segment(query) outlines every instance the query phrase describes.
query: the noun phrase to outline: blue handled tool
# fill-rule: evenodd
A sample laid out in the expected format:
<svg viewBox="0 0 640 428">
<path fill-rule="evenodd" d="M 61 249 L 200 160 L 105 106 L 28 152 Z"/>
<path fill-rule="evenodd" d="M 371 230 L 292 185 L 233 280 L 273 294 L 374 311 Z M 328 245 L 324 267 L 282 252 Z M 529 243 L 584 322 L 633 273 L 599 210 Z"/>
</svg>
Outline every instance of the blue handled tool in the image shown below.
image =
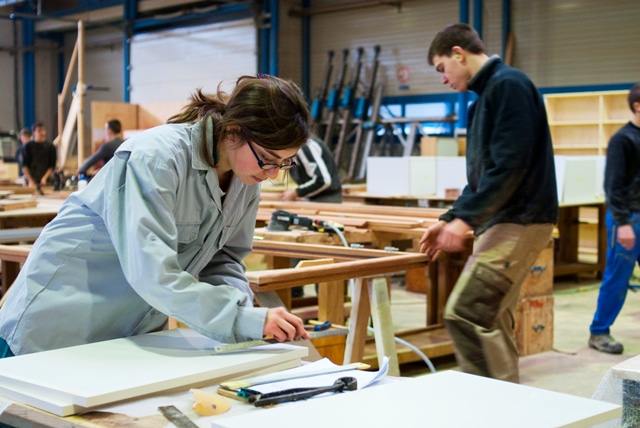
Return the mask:
<svg viewBox="0 0 640 428">
<path fill-rule="evenodd" d="M 330 321 L 326 321 L 322 323 L 312 323 L 315 325 L 307 327 L 306 328 L 307 330 L 318 331 L 323 331 L 328 329 L 332 326 Z"/>
</svg>

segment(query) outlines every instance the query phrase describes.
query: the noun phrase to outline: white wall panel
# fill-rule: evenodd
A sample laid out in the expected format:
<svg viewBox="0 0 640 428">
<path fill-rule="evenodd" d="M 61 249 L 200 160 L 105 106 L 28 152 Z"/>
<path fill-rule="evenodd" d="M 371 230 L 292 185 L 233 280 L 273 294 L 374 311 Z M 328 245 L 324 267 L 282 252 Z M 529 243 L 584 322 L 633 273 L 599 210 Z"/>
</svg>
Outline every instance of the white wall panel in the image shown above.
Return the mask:
<svg viewBox="0 0 640 428">
<path fill-rule="evenodd" d="M 201 87 L 206 94 L 215 92 L 219 81 L 225 81 L 222 89 L 229 89 L 237 77 L 244 74 L 255 74 L 257 69 L 256 34 L 253 20 L 249 19 L 235 22 L 157 32 L 134 36 L 131 47 L 131 103 L 184 100 L 197 89 Z"/>
</svg>

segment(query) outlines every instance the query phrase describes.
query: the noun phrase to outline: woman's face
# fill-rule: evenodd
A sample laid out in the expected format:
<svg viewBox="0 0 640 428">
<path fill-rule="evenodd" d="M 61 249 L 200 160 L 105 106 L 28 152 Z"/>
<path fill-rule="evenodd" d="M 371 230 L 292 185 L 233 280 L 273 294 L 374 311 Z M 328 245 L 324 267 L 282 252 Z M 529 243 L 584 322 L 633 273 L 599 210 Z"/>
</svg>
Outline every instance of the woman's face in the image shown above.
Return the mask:
<svg viewBox="0 0 640 428">
<path fill-rule="evenodd" d="M 267 149 L 253 142 L 244 142 L 235 149 L 230 159 L 231 167 L 235 176 L 237 176 L 244 184 L 249 185 L 256 184 L 268 179 L 274 179 L 279 175 L 280 168 L 265 169 L 261 168 L 260 163 L 263 165 L 285 165 L 290 163 L 298 150 L 297 148 L 278 150 Z"/>
</svg>

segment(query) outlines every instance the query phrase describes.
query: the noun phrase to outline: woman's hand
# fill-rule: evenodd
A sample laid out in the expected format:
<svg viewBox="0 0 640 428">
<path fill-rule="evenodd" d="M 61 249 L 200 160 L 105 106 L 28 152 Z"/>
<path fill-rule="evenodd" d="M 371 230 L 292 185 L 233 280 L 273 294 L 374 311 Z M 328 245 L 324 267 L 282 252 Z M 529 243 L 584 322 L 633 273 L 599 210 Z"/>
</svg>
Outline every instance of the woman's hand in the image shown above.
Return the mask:
<svg viewBox="0 0 640 428">
<path fill-rule="evenodd" d="M 272 336 L 279 342 L 290 341 L 300 339 L 309 339 L 309 333 L 305 330 L 303 322 L 300 318 L 290 313 L 283 307 L 277 307 L 268 309 L 263 331 L 263 336 Z"/>
</svg>

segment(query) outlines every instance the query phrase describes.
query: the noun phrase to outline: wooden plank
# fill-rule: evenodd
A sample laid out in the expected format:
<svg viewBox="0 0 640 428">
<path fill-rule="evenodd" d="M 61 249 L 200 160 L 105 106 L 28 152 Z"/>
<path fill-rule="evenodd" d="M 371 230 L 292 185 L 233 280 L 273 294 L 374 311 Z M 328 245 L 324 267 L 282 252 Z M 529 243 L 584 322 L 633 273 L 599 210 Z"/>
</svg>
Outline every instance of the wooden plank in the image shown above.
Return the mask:
<svg viewBox="0 0 640 428">
<path fill-rule="evenodd" d="M 355 281 L 352 298 L 353 303 L 350 316 L 350 329 L 346 345 L 343 364 L 361 361 L 364 355 L 364 345 L 367 334 L 367 329 L 369 318 L 371 311 L 369 295 L 369 290 L 364 278 L 357 278 Z"/>
<path fill-rule="evenodd" d="M 268 208 L 274 210 L 280 209 L 296 213 L 299 209 L 312 210 L 330 212 L 355 213 L 396 216 L 409 216 L 417 218 L 436 218 L 443 214 L 446 209 L 380 205 L 367 205 L 352 203 L 345 203 L 339 204 L 312 202 L 300 201 L 302 202 L 293 202 L 261 201 L 259 206 L 262 210 Z"/>
<path fill-rule="evenodd" d="M 253 246 L 254 252 L 272 255 L 301 258 L 312 258 L 333 257 L 337 260 L 359 260 L 375 258 L 396 257 L 408 257 L 412 258 L 416 257 L 416 260 L 421 260 L 426 263 L 428 259 L 426 255 L 419 253 L 413 253 L 361 248 L 351 248 L 340 246 L 318 245 L 312 245 L 300 243 L 291 243 L 267 241 L 254 241 Z"/>
<path fill-rule="evenodd" d="M 38 204 L 37 200 L 16 200 L 0 199 L 0 211 L 5 211 L 36 207 Z"/>
<path fill-rule="evenodd" d="M 257 292 L 264 290 L 274 290 L 323 281 L 332 281 L 347 278 L 366 277 L 374 275 L 393 273 L 424 266 L 428 263 L 425 255 L 405 253 L 410 255 L 394 257 L 381 257 L 373 259 L 349 261 L 338 263 L 329 267 L 325 266 L 310 267 L 303 270 L 287 269 L 269 270 L 257 272 L 247 272 L 247 276 L 252 287 Z"/>
<path fill-rule="evenodd" d="M 72 98 L 69 110 L 62 134 L 57 137 L 54 141 L 54 145 L 58 148 L 58 159 L 57 168 L 63 170 L 68 157 L 71 145 L 71 140 L 76 132 L 77 116 L 81 106 L 80 105 L 81 101 L 78 95 L 74 94 Z"/>
<path fill-rule="evenodd" d="M 368 279 L 368 282 L 371 312 L 371 316 L 374 329 L 374 334 L 379 366 L 382 362 L 381 357 L 385 356 L 389 358 L 389 363 L 388 376 L 400 376 L 399 362 L 394 339 L 393 324 L 391 316 L 389 293 L 390 282 L 388 277 Z"/>
</svg>

